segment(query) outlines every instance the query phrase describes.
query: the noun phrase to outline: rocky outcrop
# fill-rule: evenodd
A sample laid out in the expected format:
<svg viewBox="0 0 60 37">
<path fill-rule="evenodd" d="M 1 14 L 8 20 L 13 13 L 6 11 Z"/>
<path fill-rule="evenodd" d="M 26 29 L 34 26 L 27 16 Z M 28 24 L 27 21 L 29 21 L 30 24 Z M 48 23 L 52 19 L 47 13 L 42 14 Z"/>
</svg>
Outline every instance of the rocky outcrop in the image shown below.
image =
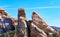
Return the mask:
<svg viewBox="0 0 60 37">
<path fill-rule="evenodd" d="M 35 12 L 32 13 L 32 20 L 31 21 L 27 21 L 26 18 L 26 16 L 25 9 L 18 9 L 18 19 L 12 18 L 10 18 L 12 17 L 8 15 L 10 14 L 6 13 L 6 11 L 0 8 L 0 13 L 2 13 L 3 14 L 5 18 L 9 18 L 13 19 L 12 20 L 13 25 L 17 31 L 17 33 L 18 37 L 47 37 L 47 34 L 45 33 L 50 33 L 54 32 L 54 29 L 49 26 L 42 18 L 41 16 L 40 16 Z"/>
<path fill-rule="evenodd" d="M 43 17 L 39 16 L 36 12 L 33 12 L 32 16 L 32 20 L 35 25 L 39 28 L 43 30 L 43 31 L 47 33 L 52 32 L 54 32 L 54 29 L 49 26 L 42 18 Z"/>
<path fill-rule="evenodd" d="M 10 16 L 4 9 L 0 8 L 0 13 L 2 13 L 4 18 L 5 15 L 6 18 L 10 18 Z"/>
<path fill-rule="evenodd" d="M 30 36 L 33 37 L 47 37 L 46 33 L 35 25 L 32 20 L 31 21 L 27 21 L 29 22 L 28 25 L 30 25 Z"/>
<path fill-rule="evenodd" d="M 18 9 L 18 35 L 19 33 L 18 37 L 27 37 L 27 30 L 26 19 L 26 14 L 24 9 Z"/>
</svg>

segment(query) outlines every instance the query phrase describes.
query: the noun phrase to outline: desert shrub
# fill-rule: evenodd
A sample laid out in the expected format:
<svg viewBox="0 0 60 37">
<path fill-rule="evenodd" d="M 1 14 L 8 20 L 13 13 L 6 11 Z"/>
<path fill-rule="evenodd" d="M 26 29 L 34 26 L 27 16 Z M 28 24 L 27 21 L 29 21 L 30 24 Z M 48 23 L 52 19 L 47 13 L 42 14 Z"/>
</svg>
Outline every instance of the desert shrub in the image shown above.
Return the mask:
<svg viewBox="0 0 60 37">
<path fill-rule="evenodd" d="M 54 31 L 52 35 L 54 36 L 52 37 L 60 37 L 60 31 L 55 29 L 55 33 Z"/>
<path fill-rule="evenodd" d="M 15 30 L 13 31 L 2 34 L 0 34 L 0 37 L 16 37 L 16 31 Z"/>
<path fill-rule="evenodd" d="M 47 34 L 48 37 L 60 37 L 60 31 L 59 30 L 55 30 L 52 34 Z"/>
<path fill-rule="evenodd" d="M 17 37 L 18 36 L 17 31 L 18 30 L 15 30 L 13 31 L 2 34 L 0 34 L 0 37 Z M 56 30 L 56 31 L 51 34 L 53 35 L 47 34 L 48 37 L 60 37 L 60 31 Z"/>
</svg>

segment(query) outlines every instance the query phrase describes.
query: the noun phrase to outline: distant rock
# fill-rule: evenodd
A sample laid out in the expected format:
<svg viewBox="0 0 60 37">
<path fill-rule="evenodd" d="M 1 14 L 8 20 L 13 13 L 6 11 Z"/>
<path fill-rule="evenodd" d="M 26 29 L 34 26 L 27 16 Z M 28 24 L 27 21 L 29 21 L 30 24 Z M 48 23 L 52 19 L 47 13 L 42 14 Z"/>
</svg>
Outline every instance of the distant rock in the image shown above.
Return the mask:
<svg viewBox="0 0 60 37">
<path fill-rule="evenodd" d="M 52 26 L 50 26 L 54 29 L 56 29 L 60 31 L 60 27 Z"/>
</svg>

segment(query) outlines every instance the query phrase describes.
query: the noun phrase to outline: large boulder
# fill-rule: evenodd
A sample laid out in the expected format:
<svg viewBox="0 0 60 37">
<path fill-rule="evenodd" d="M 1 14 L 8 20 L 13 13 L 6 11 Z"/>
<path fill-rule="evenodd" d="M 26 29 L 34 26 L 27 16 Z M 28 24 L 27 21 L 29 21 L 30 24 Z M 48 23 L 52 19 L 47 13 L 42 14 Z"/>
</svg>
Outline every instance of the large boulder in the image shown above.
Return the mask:
<svg viewBox="0 0 60 37">
<path fill-rule="evenodd" d="M 54 32 L 54 29 L 49 26 L 42 18 L 43 17 L 39 16 L 36 12 L 33 12 L 32 16 L 32 20 L 35 25 L 39 28 L 43 30 L 43 31 L 47 33 L 52 32 Z"/>
<path fill-rule="evenodd" d="M 18 37 L 25 37 L 23 36 L 27 37 L 27 30 L 26 19 L 26 14 L 24 9 L 18 9 L 18 29 L 17 27 L 18 31 L 17 29 L 18 33 Z"/>
<path fill-rule="evenodd" d="M 32 21 L 28 21 L 28 24 L 30 28 L 29 27 L 30 31 L 28 34 L 30 34 L 30 37 L 47 37 L 47 34 L 42 30 L 35 25 Z"/>
<path fill-rule="evenodd" d="M 3 31 L 8 32 L 13 31 L 11 30 L 15 30 L 15 29 L 12 23 L 12 20 L 8 17 L 6 16 L 10 16 L 8 14 L 4 9 L 0 8 L 0 21 L 2 21 L 2 27 Z M 1 22 L 0 24 L 1 26 Z M 1 29 L 0 31 L 2 31 Z"/>
<path fill-rule="evenodd" d="M 15 30 L 15 27 L 14 27 L 11 19 L 9 18 L 4 18 L 3 23 L 4 23 L 3 27 L 5 27 L 6 32 L 9 32 Z"/>
<path fill-rule="evenodd" d="M 1 14 L 6 16 L 6 18 L 10 18 L 10 16 L 4 9 L 0 8 L 0 13 L 3 13 Z"/>
</svg>

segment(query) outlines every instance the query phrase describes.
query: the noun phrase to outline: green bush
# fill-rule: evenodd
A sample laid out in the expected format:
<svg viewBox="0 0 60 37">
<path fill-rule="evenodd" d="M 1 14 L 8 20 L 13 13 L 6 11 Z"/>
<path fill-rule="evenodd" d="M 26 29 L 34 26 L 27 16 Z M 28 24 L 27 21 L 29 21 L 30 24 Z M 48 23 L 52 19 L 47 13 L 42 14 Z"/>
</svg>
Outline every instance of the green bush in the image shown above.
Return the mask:
<svg viewBox="0 0 60 37">
<path fill-rule="evenodd" d="M 0 37 L 16 37 L 16 30 L 13 31 L 2 34 L 0 34 Z"/>
</svg>

